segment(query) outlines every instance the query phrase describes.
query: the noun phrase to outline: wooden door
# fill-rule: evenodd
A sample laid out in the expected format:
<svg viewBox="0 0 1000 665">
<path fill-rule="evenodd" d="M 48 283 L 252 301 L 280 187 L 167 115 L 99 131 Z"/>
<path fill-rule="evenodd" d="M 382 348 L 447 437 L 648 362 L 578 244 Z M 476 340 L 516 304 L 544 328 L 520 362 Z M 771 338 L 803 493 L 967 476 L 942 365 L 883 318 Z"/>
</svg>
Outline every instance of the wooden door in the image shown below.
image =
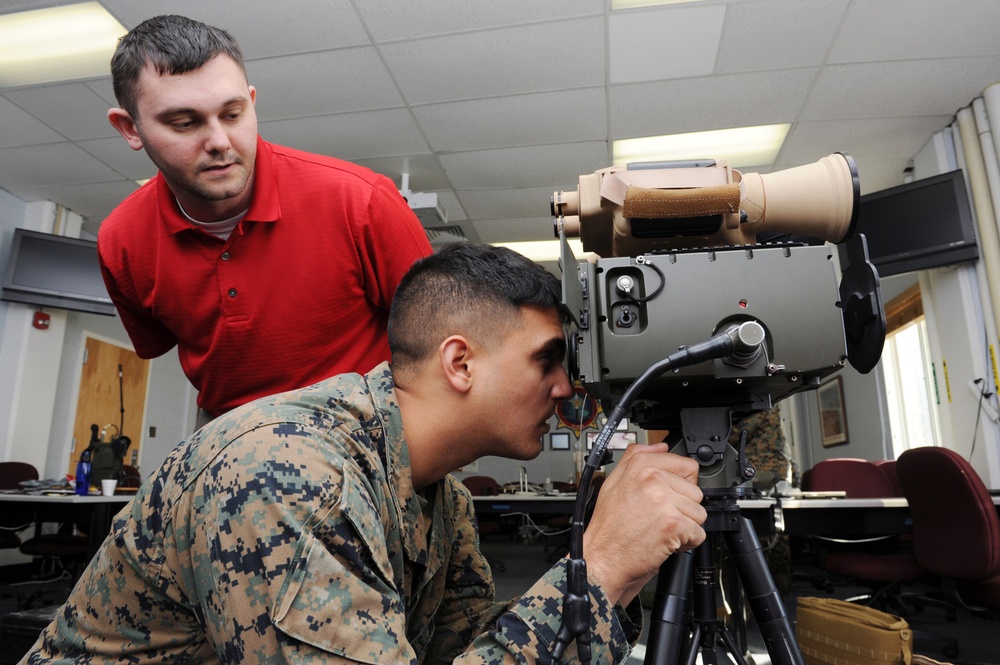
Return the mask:
<svg viewBox="0 0 1000 665">
<path fill-rule="evenodd" d="M 120 434 L 130 437 L 131 443 L 124 460 L 125 464 L 137 466 L 143 429 L 143 419 L 149 369 L 149 361 L 140 359 L 132 350 L 86 336 L 84 357 L 73 434 L 74 445 L 67 473 L 74 474 L 79 455 L 88 447 L 91 437 L 91 424 L 98 424 L 98 434 L 105 432 L 103 440 L 108 441 Z M 119 386 L 119 368 L 121 368 L 121 390 Z M 124 404 L 124 419 L 121 413 Z"/>
</svg>

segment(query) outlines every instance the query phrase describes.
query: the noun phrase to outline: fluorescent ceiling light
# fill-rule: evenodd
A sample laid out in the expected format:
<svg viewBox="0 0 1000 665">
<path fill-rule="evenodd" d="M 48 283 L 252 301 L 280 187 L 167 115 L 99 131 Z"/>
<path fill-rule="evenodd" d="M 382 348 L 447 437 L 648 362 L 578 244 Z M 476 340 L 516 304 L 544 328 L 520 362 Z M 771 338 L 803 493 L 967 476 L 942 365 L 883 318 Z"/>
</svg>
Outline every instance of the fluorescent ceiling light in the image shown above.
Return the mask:
<svg viewBox="0 0 1000 665">
<path fill-rule="evenodd" d="M 0 87 L 28 85 L 108 75 L 110 60 L 119 38 L 128 31 L 96 1 L 0 15 Z"/>
<path fill-rule="evenodd" d="M 725 161 L 734 167 L 757 166 L 773 164 L 791 125 L 780 124 L 640 138 L 617 140 L 613 142 L 613 164 L 620 165 L 636 162 L 651 162 L 696 159 L 716 159 Z"/>
<path fill-rule="evenodd" d="M 553 240 L 498 243 L 491 243 L 495 246 L 508 248 L 535 262 L 552 262 L 560 260 L 560 244 L 558 239 Z M 585 254 L 581 242 L 578 238 L 569 238 L 568 242 L 577 260 L 584 258 Z"/>
</svg>

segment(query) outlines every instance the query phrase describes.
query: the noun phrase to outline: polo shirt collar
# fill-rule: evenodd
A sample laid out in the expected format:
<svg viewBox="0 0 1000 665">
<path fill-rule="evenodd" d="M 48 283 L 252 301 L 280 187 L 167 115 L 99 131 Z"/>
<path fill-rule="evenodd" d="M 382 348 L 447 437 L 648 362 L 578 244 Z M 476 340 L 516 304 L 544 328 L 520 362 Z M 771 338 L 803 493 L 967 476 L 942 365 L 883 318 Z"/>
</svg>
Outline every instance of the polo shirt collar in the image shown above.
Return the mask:
<svg viewBox="0 0 1000 665">
<path fill-rule="evenodd" d="M 276 222 L 280 217 L 280 203 L 277 185 L 274 177 L 273 154 L 271 145 L 258 136 L 252 199 L 247 213 L 240 225 L 246 222 Z M 167 185 L 161 172 L 155 178 L 157 191 L 158 207 L 162 221 L 169 235 L 195 229 L 180 211 L 173 193 Z"/>
</svg>

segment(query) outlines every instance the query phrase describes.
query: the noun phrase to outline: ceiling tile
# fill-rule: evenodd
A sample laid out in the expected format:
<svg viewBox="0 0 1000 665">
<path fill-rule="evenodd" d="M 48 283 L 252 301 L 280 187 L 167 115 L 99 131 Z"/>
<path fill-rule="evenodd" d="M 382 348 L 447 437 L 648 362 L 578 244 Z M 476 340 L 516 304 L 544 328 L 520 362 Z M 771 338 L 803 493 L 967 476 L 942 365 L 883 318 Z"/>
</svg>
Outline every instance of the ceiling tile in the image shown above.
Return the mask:
<svg viewBox="0 0 1000 665">
<path fill-rule="evenodd" d="M 399 107 L 403 104 L 395 86 L 373 48 L 357 48 L 293 56 L 289 56 L 247 63 L 248 79 L 258 90 L 256 108 L 260 120 L 273 120 L 361 110 Z M 308 82 L 299 77 L 289 75 L 289 71 L 314 72 Z"/>
<path fill-rule="evenodd" d="M 136 2 L 132 0 L 101 0 L 130 29 L 152 16 L 165 13 L 179 14 L 226 30 L 238 40 L 246 60 L 252 60 L 263 57 L 362 45 L 370 42 L 349 0 L 297 0 L 292 4 L 280 2 L 248 2 L 244 0 L 173 0 L 158 2 Z"/>
<path fill-rule="evenodd" d="M 558 189 L 565 187 L 549 186 L 547 187 L 529 187 L 513 189 L 464 189 L 457 192 L 458 196 L 471 218 L 479 220 L 494 218 L 530 218 L 548 214 L 551 196 Z"/>
<path fill-rule="evenodd" d="M 438 160 L 433 154 L 421 154 L 397 155 L 368 159 L 352 160 L 359 164 L 365 166 L 392 179 L 401 189 L 403 173 L 409 174 L 409 190 L 415 192 L 438 192 L 452 187 Z M 455 210 L 459 207 L 457 198 L 455 200 Z M 449 209 L 449 219 L 453 210 Z"/>
<path fill-rule="evenodd" d="M 311 117 L 260 123 L 259 130 L 261 135 L 270 141 L 303 150 L 350 160 L 397 155 L 427 153 L 429 149 L 419 130 L 408 111 L 401 109 Z"/>
<path fill-rule="evenodd" d="M 1000 69 L 1000 56 L 939 60 L 920 60 L 826 66 L 817 78 L 815 86 L 802 110 L 801 120 L 812 120 L 844 118 L 876 118 L 915 115 L 937 115 L 955 112 L 982 92 L 984 81 L 994 81 Z"/>
<path fill-rule="evenodd" d="M 910 116 L 894 118 L 866 119 L 808 122 L 797 123 L 791 131 L 779 156 L 777 166 L 809 163 L 835 151 L 847 152 L 859 159 L 912 157 L 931 136 L 949 123 L 952 115 L 935 116 Z M 823 151 L 817 151 L 815 146 L 824 144 L 829 147 Z"/>
<path fill-rule="evenodd" d="M 802 68 L 641 84 L 613 86 L 610 93 L 611 139 L 669 134 L 793 121 L 805 100 L 817 70 L 813 68 Z"/>
<path fill-rule="evenodd" d="M 131 149 L 122 137 L 117 136 L 113 138 L 97 139 L 77 142 L 78 146 L 101 161 L 123 177 L 132 180 L 143 180 L 153 177 L 158 170 L 143 150 L 136 151 Z"/>
<path fill-rule="evenodd" d="M 587 173 L 608 165 L 608 147 L 606 142 L 589 142 L 583 143 L 484 150 L 440 155 L 440 159 L 455 189 L 492 187 L 513 188 L 547 185 L 560 186 L 565 183 L 575 183 L 580 173 Z"/>
<path fill-rule="evenodd" d="M 449 151 L 590 140 L 605 140 L 607 131 L 607 114 L 604 88 L 600 87 L 576 90 L 531 94 L 414 107 L 413 113 L 435 151 Z"/>
<path fill-rule="evenodd" d="M 725 24 L 715 71 L 721 74 L 775 69 L 808 67 L 822 64 L 838 31 L 841 19 L 849 5 L 849 0 L 825 0 L 821 2 L 803 2 L 799 0 L 771 0 L 760 2 L 733 2 L 727 6 Z"/>
<path fill-rule="evenodd" d="M 22 109 L 5 97 L 0 97 L 0 148 L 45 143 L 53 143 L 63 141 L 63 137 L 38 119 Z"/>
<path fill-rule="evenodd" d="M 406 39 L 457 32 L 487 29 L 551 20 L 558 20 L 591 15 L 603 15 L 603 0 L 505 0 L 501 2 L 469 2 L 465 0 L 418 3 L 400 2 L 396 0 L 366 0 L 359 4 L 359 10 L 374 39 L 379 42 Z"/>
<path fill-rule="evenodd" d="M 0 149 L 0 182 L 4 182 L 4 188 L 17 195 L 20 190 L 53 184 L 75 184 L 113 181 L 121 177 L 115 172 L 76 145 L 66 142 L 62 143 L 6 148 Z"/>
<path fill-rule="evenodd" d="M 388 44 L 381 47 L 386 62 L 409 105 L 581 87 L 600 86 L 605 82 L 604 32 L 602 19 L 584 18 L 471 33 L 467 33 Z"/>
<path fill-rule="evenodd" d="M 107 119 L 108 104 L 89 87 L 81 83 L 66 83 L 17 89 L 6 92 L 5 96 L 24 110 L 32 114 L 67 139 L 74 140 L 118 136 L 118 134 Z"/>
<path fill-rule="evenodd" d="M 609 79 L 612 84 L 647 81 L 709 75 L 714 71 L 716 55 L 720 41 L 726 5 L 690 6 L 669 5 L 651 9 L 612 12 L 609 21 Z"/>
<path fill-rule="evenodd" d="M 960 3 L 937 0 L 909 0 L 902 5 L 876 0 L 855 0 L 845 18 L 838 37 L 829 55 L 828 62 L 835 63 L 881 61 L 987 55 L 998 54 L 997 30 L 1000 25 L 1000 4 L 994 0 L 964 0 Z"/>
<path fill-rule="evenodd" d="M 481 220 L 475 222 L 475 227 L 481 240 L 488 243 L 501 242 L 506 242 L 515 237 L 520 241 L 553 240 L 552 221 L 551 217 L 540 216 L 535 218 L 491 220 Z"/>
</svg>

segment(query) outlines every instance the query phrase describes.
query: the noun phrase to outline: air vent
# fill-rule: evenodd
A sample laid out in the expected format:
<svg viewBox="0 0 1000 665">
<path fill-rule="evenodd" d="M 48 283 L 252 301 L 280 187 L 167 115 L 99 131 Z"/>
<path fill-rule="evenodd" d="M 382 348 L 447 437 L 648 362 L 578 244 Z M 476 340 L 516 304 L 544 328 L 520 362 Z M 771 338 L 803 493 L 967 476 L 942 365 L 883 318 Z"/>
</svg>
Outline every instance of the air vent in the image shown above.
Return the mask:
<svg viewBox="0 0 1000 665">
<path fill-rule="evenodd" d="M 424 227 L 428 239 L 431 245 L 436 247 L 455 242 L 467 242 L 471 240 L 459 225 L 453 224 L 453 225 L 430 227 Z"/>
</svg>

